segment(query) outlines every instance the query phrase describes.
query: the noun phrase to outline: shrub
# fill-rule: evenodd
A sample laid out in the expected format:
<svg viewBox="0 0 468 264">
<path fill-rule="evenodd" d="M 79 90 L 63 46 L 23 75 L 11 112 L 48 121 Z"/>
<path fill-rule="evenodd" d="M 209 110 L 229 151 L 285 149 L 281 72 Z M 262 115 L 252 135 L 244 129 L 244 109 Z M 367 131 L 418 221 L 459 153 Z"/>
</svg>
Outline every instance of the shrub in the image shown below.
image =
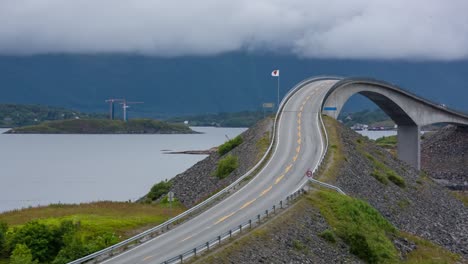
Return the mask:
<svg viewBox="0 0 468 264">
<path fill-rule="evenodd" d="M 330 230 L 328 229 L 324 231 L 319 234 L 320 237 L 331 243 L 336 243 L 336 239 L 334 233 Z"/>
<path fill-rule="evenodd" d="M 300 251 L 305 249 L 305 246 L 301 241 L 297 240 L 293 240 L 292 244 L 294 249 Z"/>
<path fill-rule="evenodd" d="M 371 174 L 371 176 L 372 176 L 377 179 L 377 180 L 383 184 L 387 185 L 388 184 L 388 180 L 386 176 L 382 174 L 379 170 L 375 169 L 374 170 Z"/>
<path fill-rule="evenodd" d="M 398 186 L 402 188 L 405 188 L 406 186 L 404 179 L 395 172 L 391 170 L 390 170 L 386 172 L 387 174 L 388 179 Z"/>
<path fill-rule="evenodd" d="M 150 200 L 155 200 L 166 194 L 170 191 L 170 189 L 172 186 L 172 182 L 168 181 L 161 181 L 153 186 L 147 196 Z"/>
<path fill-rule="evenodd" d="M 4 252 L 5 248 L 6 240 L 6 233 L 8 229 L 8 225 L 4 222 L 1 222 L 0 220 L 0 256 L 2 256 Z"/>
<path fill-rule="evenodd" d="M 219 146 L 218 150 L 218 154 L 223 155 L 227 153 L 239 145 L 243 142 L 243 138 L 240 136 L 236 136 L 236 137 L 230 140 Z"/>
<path fill-rule="evenodd" d="M 225 178 L 226 177 L 233 171 L 238 167 L 238 158 L 235 156 L 229 155 L 219 161 L 218 166 L 215 172 L 215 176 L 216 176 L 221 179 Z"/>
<path fill-rule="evenodd" d="M 34 264 L 38 263 L 36 259 L 33 262 L 33 257 L 30 249 L 24 244 L 17 244 L 14 249 L 10 258 L 10 264 Z"/>
</svg>

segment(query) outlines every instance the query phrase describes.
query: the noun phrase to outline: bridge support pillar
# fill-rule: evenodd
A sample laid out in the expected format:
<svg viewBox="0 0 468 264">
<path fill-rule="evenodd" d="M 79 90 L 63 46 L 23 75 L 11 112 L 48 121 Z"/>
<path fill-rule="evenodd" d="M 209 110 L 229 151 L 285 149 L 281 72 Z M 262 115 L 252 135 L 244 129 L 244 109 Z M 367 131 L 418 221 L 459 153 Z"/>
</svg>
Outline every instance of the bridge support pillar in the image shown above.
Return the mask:
<svg viewBox="0 0 468 264">
<path fill-rule="evenodd" d="M 398 157 L 402 160 L 419 170 L 420 168 L 420 127 L 416 125 L 410 125 L 400 126 L 399 124 L 397 133 L 398 131 L 397 140 L 398 138 L 397 149 Z"/>
</svg>

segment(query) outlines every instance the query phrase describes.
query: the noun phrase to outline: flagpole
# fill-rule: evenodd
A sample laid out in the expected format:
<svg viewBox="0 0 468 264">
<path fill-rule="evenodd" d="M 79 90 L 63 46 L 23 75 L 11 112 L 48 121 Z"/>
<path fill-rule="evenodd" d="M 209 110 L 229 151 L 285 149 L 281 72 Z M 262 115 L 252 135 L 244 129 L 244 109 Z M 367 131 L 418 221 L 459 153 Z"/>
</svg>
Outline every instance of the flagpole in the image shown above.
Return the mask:
<svg viewBox="0 0 468 264">
<path fill-rule="evenodd" d="M 278 73 L 277 88 L 277 105 L 279 111 L 279 97 L 280 81 L 280 77 Z"/>
</svg>

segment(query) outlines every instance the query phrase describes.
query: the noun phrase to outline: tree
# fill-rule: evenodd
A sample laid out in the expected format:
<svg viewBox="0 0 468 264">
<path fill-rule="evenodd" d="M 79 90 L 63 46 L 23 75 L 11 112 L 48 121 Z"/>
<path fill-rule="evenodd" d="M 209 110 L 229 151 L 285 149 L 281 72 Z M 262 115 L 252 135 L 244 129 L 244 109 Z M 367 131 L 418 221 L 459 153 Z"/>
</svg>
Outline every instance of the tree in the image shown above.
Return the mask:
<svg viewBox="0 0 468 264">
<path fill-rule="evenodd" d="M 6 233 L 8 229 L 8 225 L 4 222 L 1 222 L 0 220 L 0 256 L 2 256 L 5 252 L 6 237 Z"/>
<path fill-rule="evenodd" d="M 10 264 L 38 264 L 37 260 L 33 260 L 33 257 L 30 249 L 24 244 L 17 244 L 14 249 L 10 258 Z"/>
</svg>

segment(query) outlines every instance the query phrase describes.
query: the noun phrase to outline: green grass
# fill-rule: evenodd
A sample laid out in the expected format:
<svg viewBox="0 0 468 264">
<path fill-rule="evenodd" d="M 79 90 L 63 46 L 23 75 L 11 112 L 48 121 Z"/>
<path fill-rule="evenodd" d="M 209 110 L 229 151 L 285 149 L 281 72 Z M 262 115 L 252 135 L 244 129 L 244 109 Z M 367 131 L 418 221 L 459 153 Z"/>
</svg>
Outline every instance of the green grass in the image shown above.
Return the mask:
<svg viewBox="0 0 468 264">
<path fill-rule="evenodd" d="M 382 137 L 375 140 L 375 143 L 379 146 L 384 148 L 391 149 L 396 148 L 397 142 L 397 137 L 395 134 L 394 136 Z"/>
<path fill-rule="evenodd" d="M 217 168 L 215 172 L 214 171 L 214 175 L 220 179 L 224 179 L 226 177 L 239 166 L 237 156 L 229 155 L 223 158 L 224 159 L 219 160 Z"/>
<path fill-rule="evenodd" d="M 324 231 L 319 234 L 320 237 L 331 243 L 336 243 L 336 238 L 334 232 L 328 229 Z"/>
<path fill-rule="evenodd" d="M 171 217 L 183 212 L 184 208 L 180 206 L 175 206 L 171 209 L 166 206 L 134 203 L 118 202 L 97 202 L 95 203 L 68 205 L 62 204 L 58 204 L 42 207 L 32 208 L 7 212 L 0 214 L 0 221 L 4 221 L 11 227 L 20 226 L 32 220 L 37 220 L 44 223 L 57 225 L 62 220 L 71 220 L 75 222 L 80 222 L 84 232 L 88 233 L 101 232 L 114 232 L 124 237 L 132 233 L 136 229 L 159 224 Z"/>
<path fill-rule="evenodd" d="M 398 186 L 402 188 L 405 188 L 406 186 L 406 184 L 403 178 L 397 174 L 396 173 L 396 172 L 392 170 L 388 170 L 387 172 L 386 170 L 388 180 L 389 180 Z"/>
<path fill-rule="evenodd" d="M 411 241 L 416 244 L 416 249 L 408 254 L 407 259 L 404 263 L 413 264 L 445 264 L 460 263 L 461 257 L 441 247 L 434 244 L 429 241 L 413 235 L 404 232 L 400 232 L 400 236 L 405 238 Z"/>
<path fill-rule="evenodd" d="M 264 133 L 264 135 L 256 142 L 257 154 L 257 161 L 259 161 L 263 156 L 267 150 L 270 144 L 270 132 L 268 131 Z"/>
<path fill-rule="evenodd" d="M 386 176 L 379 171 L 381 170 L 374 169 L 372 173 L 371 171 L 371 176 L 372 176 L 376 179 L 383 184 L 387 185 L 389 181 L 388 180 Z"/>
<path fill-rule="evenodd" d="M 234 138 L 229 140 L 223 144 L 219 146 L 218 151 L 218 152 L 221 156 L 227 153 L 233 149 L 243 143 L 243 138 L 239 135 Z"/>
<path fill-rule="evenodd" d="M 35 125 L 16 128 L 12 131 L 15 133 L 41 133 L 64 134 L 109 134 L 113 133 L 138 134 L 152 134 L 159 133 L 163 134 L 180 133 L 193 133 L 193 131 L 187 126 L 180 124 L 172 124 L 162 121 L 147 119 L 133 119 L 126 122 L 119 120 L 93 119 L 73 119 L 69 120 L 50 121 Z"/>
<path fill-rule="evenodd" d="M 369 159 L 372 163 L 373 169 L 371 176 L 375 178 L 380 182 L 386 185 L 387 185 L 389 181 L 390 181 L 401 188 L 405 188 L 406 186 L 405 180 L 393 170 L 391 169 L 383 163 L 379 161 L 374 157 L 370 154 L 366 152 L 364 152 L 364 156 Z"/>
<path fill-rule="evenodd" d="M 172 182 L 170 181 L 161 181 L 153 186 L 147 195 L 147 197 L 148 201 L 152 201 L 158 199 L 162 196 L 167 194 L 172 186 Z"/>
<path fill-rule="evenodd" d="M 343 152 L 341 141 L 338 130 L 338 122 L 335 120 L 327 116 L 323 116 L 323 119 L 327 132 L 329 138 L 330 146 L 329 150 L 325 159 L 326 165 L 324 171 L 320 171 L 318 175 L 318 179 L 325 182 L 334 182 L 343 162 L 345 162 L 345 156 Z"/>
<path fill-rule="evenodd" d="M 320 210 L 321 214 L 325 217 L 327 221 L 334 229 L 337 235 L 347 243 L 350 247 L 350 252 L 354 254 L 369 263 L 377 263 L 396 262 L 398 259 L 398 253 L 391 240 L 391 237 L 396 234 L 396 229 L 376 210 L 364 201 L 335 193 L 330 191 L 319 191 L 308 197 L 313 206 L 317 206 Z"/>
</svg>

